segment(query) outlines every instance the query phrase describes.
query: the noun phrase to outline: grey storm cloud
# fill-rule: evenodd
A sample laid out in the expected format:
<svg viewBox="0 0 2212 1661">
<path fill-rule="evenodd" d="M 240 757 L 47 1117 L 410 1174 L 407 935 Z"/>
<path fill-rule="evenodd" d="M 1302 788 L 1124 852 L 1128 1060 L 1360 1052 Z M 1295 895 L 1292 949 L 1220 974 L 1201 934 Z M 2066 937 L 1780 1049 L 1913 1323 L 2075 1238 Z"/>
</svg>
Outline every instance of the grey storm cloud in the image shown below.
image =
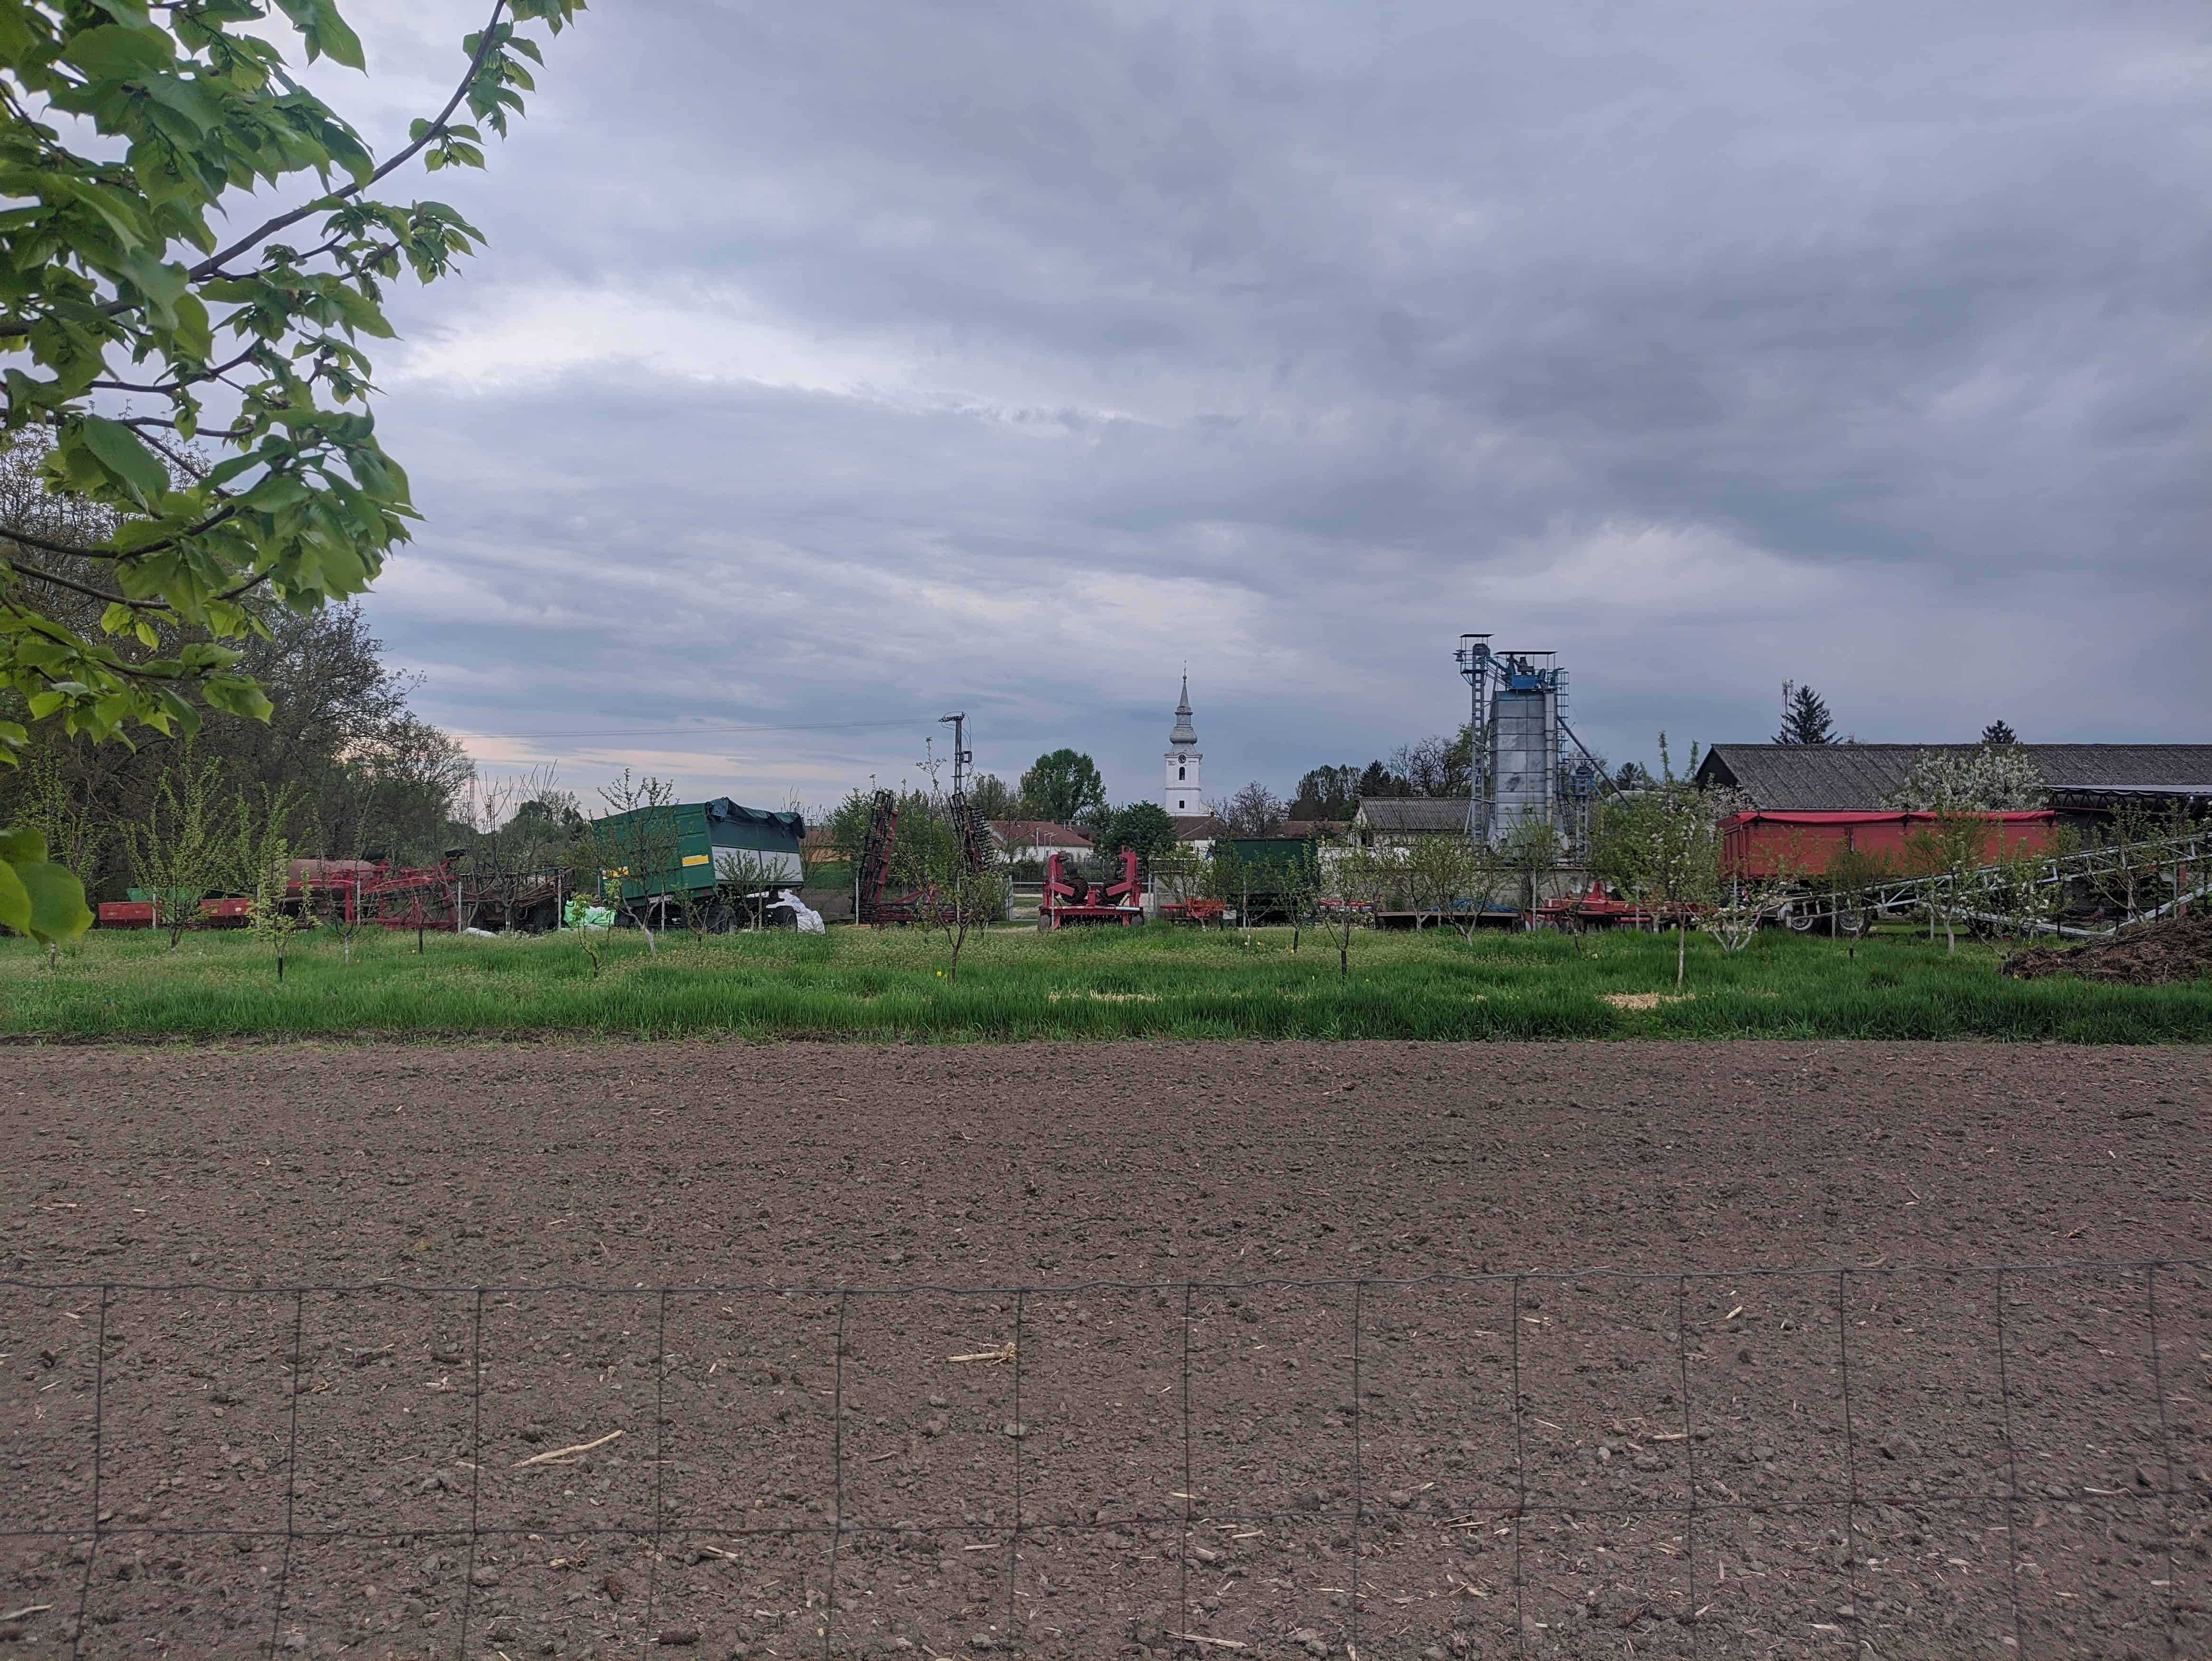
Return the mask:
<svg viewBox="0 0 2212 1661">
<path fill-rule="evenodd" d="M 975 715 L 979 761 L 1006 772 L 1061 742 L 1092 750 L 1117 798 L 1150 792 L 1186 660 L 1213 787 L 1370 757 L 1462 718 L 1449 649 L 1465 628 L 1564 654 L 1583 735 L 1617 757 L 1771 732 L 1782 678 L 1812 681 L 1862 739 L 1957 739 L 2000 715 L 2032 738 L 2133 739 L 2212 737 L 2208 567 L 2212 26 L 2189 5 L 1015 5 L 601 6 L 549 48 L 540 96 L 485 173 L 434 180 L 490 237 L 464 278 L 403 299 L 380 418 L 428 521 L 370 602 L 379 630 L 493 771 L 555 757 L 584 786 L 628 760 L 742 796 L 819 800 L 908 767 L 944 710 Z M 428 3 L 368 18 L 377 121 L 396 125 L 473 21 Z"/>
</svg>

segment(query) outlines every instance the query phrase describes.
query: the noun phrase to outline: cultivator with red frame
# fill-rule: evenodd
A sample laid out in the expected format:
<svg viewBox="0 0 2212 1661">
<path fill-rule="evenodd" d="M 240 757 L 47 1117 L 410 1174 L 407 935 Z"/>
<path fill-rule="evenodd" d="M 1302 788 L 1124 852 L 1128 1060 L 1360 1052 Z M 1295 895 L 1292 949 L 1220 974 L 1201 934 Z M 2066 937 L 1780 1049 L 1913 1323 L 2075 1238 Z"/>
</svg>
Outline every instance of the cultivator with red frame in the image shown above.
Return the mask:
<svg viewBox="0 0 2212 1661">
<path fill-rule="evenodd" d="M 1067 854 L 1057 851 L 1049 857 L 1039 904 L 1038 928 L 1042 933 L 1080 924 L 1115 924 L 1131 927 L 1144 922 L 1138 856 L 1126 848 L 1118 854 L 1119 877 L 1099 881 L 1090 880 L 1070 870 Z"/>
<path fill-rule="evenodd" d="M 913 889 L 890 893 L 892 857 L 897 837 L 899 809 L 893 792 L 878 789 L 873 799 L 871 820 L 857 873 L 855 918 L 860 924 L 878 927 L 913 922 L 936 916 L 940 904 L 934 889 Z M 963 860 L 971 871 L 987 870 L 993 855 L 988 824 L 957 793 L 950 800 L 949 812 Z"/>
</svg>

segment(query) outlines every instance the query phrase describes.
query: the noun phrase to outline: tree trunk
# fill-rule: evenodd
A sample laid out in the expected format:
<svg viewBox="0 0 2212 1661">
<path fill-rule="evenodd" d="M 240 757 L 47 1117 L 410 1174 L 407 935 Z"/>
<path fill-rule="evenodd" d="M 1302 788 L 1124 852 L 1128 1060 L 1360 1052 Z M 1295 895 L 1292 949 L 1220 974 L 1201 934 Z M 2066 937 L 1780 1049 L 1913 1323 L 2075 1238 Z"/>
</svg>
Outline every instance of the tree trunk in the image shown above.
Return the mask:
<svg viewBox="0 0 2212 1661">
<path fill-rule="evenodd" d="M 1680 992 L 1684 983 L 1686 973 L 1686 920 L 1678 916 L 1677 936 L 1678 946 L 1677 961 L 1676 991 Z"/>
</svg>

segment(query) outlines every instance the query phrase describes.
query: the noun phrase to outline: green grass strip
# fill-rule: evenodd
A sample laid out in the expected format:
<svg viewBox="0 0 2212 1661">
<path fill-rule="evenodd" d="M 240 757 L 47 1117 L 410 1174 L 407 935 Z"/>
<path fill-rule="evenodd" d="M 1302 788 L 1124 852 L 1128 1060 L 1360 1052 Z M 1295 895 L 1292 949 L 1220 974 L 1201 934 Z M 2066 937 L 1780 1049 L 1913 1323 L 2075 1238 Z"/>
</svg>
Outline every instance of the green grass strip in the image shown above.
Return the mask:
<svg viewBox="0 0 2212 1661">
<path fill-rule="evenodd" d="M 1700 937 L 1691 941 L 1685 997 L 1674 995 L 1674 941 L 1640 934 L 1361 934 L 1353 942 L 1350 977 L 1340 979 L 1335 954 L 1310 934 L 1294 953 L 1287 930 L 1201 932 L 1152 928 L 1057 934 L 1000 930 L 970 942 L 954 983 L 943 940 L 909 930 L 667 937 L 654 957 L 634 932 L 608 940 L 597 977 L 574 935 L 487 939 L 433 935 L 418 957 L 414 936 L 377 934 L 358 940 L 349 964 L 332 937 L 296 935 L 281 985 L 267 945 L 235 932 L 192 934 L 173 955 L 158 935 L 97 931 L 49 968 L 44 951 L 20 940 L 0 940 L 0 1037 L 61 1040 L 532 1034 L 793 1036 L 957 1042 L 1064 1038 L 1534 1039 L 1617 1037 L 1958 1038 L 2133 1044 L 2212 1041 L 2212 979 L 2160 989 L 2105 986 L 2062 977 L 2021 983 L 2001 977 L 1992 947 L 1963 943 L 1955 956 L 1912 934 L 1881 935 L 1856 945 L 1770 934 L 1735 955 Z"/>
</svg>

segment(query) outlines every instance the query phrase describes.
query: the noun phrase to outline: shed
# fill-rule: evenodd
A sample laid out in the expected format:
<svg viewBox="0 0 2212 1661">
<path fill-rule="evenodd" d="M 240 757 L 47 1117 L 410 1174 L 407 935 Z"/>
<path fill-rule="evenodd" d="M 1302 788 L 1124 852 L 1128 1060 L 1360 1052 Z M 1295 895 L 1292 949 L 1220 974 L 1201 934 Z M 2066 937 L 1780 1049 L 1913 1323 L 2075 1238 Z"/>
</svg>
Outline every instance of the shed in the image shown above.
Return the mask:
<svg viewBox="0 0 2212 1661">
<path fill-rule="evenodd" d="M 1698 783 L 1729 786 L 1741 791 L 1758 810 L 1796 812 L 1879 812 L 1887 809 L 1887 798 L 1902 784 L 1921 755 L 1930 751 L 1969 753 L 1979 746 L 1962 744 L 1718 745 L 1707 751 L 1695 775 Z M 2052 793 L 2053 806 L 2073 812 L 2106 812 L 2122 800 L 2142 800 L 2156 806 L 2177 801 L 2196 812 L 2212 804 L 2212 744 L 2033 744 L 2018 746 L 2032 758 Z"/>
<path fill-rule="evenodd" d="M 1363 797 L 1358 806 L 1350 825 L 1354 834 L 1367 843 L 1395 843 L 1425 837 L 1468 834 L 1471 802 L 1466 798 Z"/>
</svg>

